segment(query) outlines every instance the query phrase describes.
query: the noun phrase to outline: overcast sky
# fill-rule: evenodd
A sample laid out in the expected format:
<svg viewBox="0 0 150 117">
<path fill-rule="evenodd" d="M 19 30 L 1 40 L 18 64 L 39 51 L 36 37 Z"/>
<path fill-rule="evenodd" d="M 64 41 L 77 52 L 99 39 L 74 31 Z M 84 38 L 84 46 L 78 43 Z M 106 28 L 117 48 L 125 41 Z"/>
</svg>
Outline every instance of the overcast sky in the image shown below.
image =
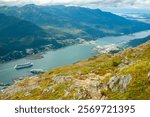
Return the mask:
<svg viewBox="0 0 150 117">
<path fill-rule="evenodd" d="M 40 5 L 54 4 L 69 5 L 73 5 L 86 6 L 98 8 L 114 8 L 112 7 L 117 8 L 117 7 L 120 8 L 136 8 L 145 9 L 149 9 L 150 5 L 150 0 L 0 0 L 0 4 L 3 5 L 8 5 L 25 4 L 32 4 L 32 3 Z"/>
</svg>

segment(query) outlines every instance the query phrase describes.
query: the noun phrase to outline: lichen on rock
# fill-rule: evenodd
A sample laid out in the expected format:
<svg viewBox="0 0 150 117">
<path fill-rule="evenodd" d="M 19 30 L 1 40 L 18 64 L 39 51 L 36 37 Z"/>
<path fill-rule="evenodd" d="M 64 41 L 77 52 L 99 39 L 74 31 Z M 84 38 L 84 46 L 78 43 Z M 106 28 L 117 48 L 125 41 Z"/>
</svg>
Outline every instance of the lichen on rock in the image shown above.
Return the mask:
<svg viewBox="0 0 150 117">
<path fill-rule="evenodd" d="M 123 92 L 127 90 L 127 86 L 128 86 L 132 79 L 131 75 L 129 74 L 130 75 L 116 76 L 111 77 L 108 83 L 109 90 L 110 89 L 112 89 L 110 90 L 114 92 L 118 91 Z"/>
</svg>

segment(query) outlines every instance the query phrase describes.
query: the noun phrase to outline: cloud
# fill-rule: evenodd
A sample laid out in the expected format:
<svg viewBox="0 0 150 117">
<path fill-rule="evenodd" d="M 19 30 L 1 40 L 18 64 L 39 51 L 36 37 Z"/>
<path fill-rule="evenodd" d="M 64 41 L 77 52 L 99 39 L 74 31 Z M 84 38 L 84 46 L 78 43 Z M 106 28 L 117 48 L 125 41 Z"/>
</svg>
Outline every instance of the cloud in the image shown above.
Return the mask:
<svg viewBox="0 0 150 117">
<path fill-rule="evenodd" d="M 57 5 L 55 4 L 68 5 L 76 5 L 83 6 L 96 7 L 100 8 L 101 7 L 112 7 L 129 8 L 146 8 L 148 9 L 150 5 L 150 0 L 0 0 L 0 4 L 3 5 L 8 5 L 25 4 L 32 4 L 32 3 L 40 5 L 45 5 L 49 4 L 52 5 L 50 4 Z"/>
</svg>

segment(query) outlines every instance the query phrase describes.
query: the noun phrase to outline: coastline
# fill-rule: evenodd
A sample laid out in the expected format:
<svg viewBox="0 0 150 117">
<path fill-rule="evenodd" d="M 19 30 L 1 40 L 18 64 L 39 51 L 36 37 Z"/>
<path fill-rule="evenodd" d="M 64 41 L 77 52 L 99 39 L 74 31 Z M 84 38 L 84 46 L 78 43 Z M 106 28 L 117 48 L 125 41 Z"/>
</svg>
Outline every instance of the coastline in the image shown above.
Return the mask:
<svg viewBox="0 0 150 117">
<path fill-rule="evenodd" d="M 8 62 L 13 61 L 24 58 L 26 58 L 30 60 L 42 59 L 44 54 L 45 54 L 49 51 L 53 51 L 65 48 L 73 45 L 80 44 L 85 44 L 87 45 L 96 44 L 96 41 L 100 39 L 111 37 L 113 37 L 113 35 L 108 35 L 110 36 L 105 36 L 100 38 L 94 39 L 87 41 L 83 39 L 78 38 L 80 39 L 78 39 L 78 43 L 76 42 L 72 44 L 66 45 L 62 46 L 64 47 L 56 48 L 51 48 L 47 45 L 37 48 L 25 49 L 30 51 L 28 53 L 21 51 L 16 51 L 18 55 L 18 52 L 19 54 L 20 52 L 19 57 L 13 58 L 10 58 L 12 57 L 8 55 L 10 54 L 11 55 L 12 54 L 13 56 L 15 56 L 16 52 L 14 55 L 13 54 L 13 52 L 8 54 L 4 56 L 0 56 L 0 64 Z M 133 36 L 134 38 L 134 34 L 142 33 L 146 33 L 150 32 L 150 30 L 146 30 L 142 31 L 136 32 L 135 33 L 119 35 L 118 35 L 114 37 L 125 36 Z M 142 38 L 146 37 L 146 35 L 143 37 Z"/>
<path fill-rule="evenodd" d="M 26 56 L 25 59 L 30 60 L 35 60 L 44 58 L 44 54 L 46 54 L 46 52 L 40 52 L 42 53 L 38 53 L 33 55 Z"/>
<path fill-rule="evenodd" d="M 93 51 L 92 49 L 95 45 L 95 47 L 98 45 L 102 46 L 104 45 L 100 43 L 103 43 L 103 41 L 105 46 L 106 44 L 111 45 L 112 44 L 107 44 L 109 43 L 116 42 L 116 40 L 121 40 L 128 39 L 128 36 L 129 36 L 129 40 L 131 36 L 132 35 L 126 35 L 126 36 L 114 37 L 108 37 L 96 40 L 96 44 L 75 44 L 69 47 L 70 46 L 66 46 L 62 48 L 58 49 L 48 50 L 44 52 L 39 53 L 32 55 L 28 55 L 26 59 L 26 57 L 24 58 L 11 61 L 1 64 L 1 69 L 0 67 L 1 73 L 1 82 L 8 83 L 12 82 L 12 81 L 17 79 L 23 76 L 23 77 L 27 77 L 31 75 L 30 70 L 33 69 L 42 69 L 47 70 L 59 67 L 60 66 L 66 65 L 69 64 L 76 63 L 76 61 L 85 60 L 83 59 L 89 58 L 97 54 L 97 51 Z M 35 66 L 32 67 L 34 68 L 30 68 L 17 71 L 18 70 L 13 69 L 13 67 L 17 64 L 23 63 L 25 62 L 33 62 Z M 147 31 L 143 31 L 136 34 L 138 36 L 133 36 L 131 39 L 137 39 L 137 37 L 143 37 L 147 36 L 148 32 Z M 101 49 L 98 49 L 101 54 L 102 51 L 100 51 L 104 49 L 103 48 L 99 48 Z M 114 47 L 114 51 L 109 51 L 113 53 L 115 52 L 116 54 L 116 50 Z M 69 53 L 70 57 L 66 54 Z M 105 44 L 105 39 L 106 41 L 106 43 Z M 116 44 L 118 44 L 118 41 L 117 42 Z M 104 52 L 105 52 L 105 50 L 103 51 Z M 64 57 L 62 56 L 65 55 Z M 109 39 L 113 39 L 111 40 Z M 108 41 L 110 40 L 110 42 Z M 119 41 L 121 42 L 123 41 Z M 84 52 L 84 56 L 83 54 Z"/>
<path fill-rule="evenodd" d="M 12 85 L 8 86 L 8 88 L 3 90 L 0 94 L 1 98 L 0 99 L 28 99 L 32 100 L 53 99 L 115 99 L 123 99 L 125 97 L 126 99 L 131 99 L 133 98 L 128 96 L 129 91 L 134 88 L 133 92 L 138 93 L 135 96 L 136 99 L 146 99 L 150 97 L 142 97 L 141 94 L 139 98 L 139 90 L 136 90 L 139 83 L 141 83 L 140 88 L 143 89 L 143 81 L 148 87 L 148 80 L 146 77 L 142 78 L 147 75 L 150 67 L 142 67 L 148 64 L 150 64 L 148 59 L 150 46 L 150 41 L 149 41 L 135 48 L 130 48 L 116 54 L 114 54 L 110 57 L 111 54 L 106 54 L 100 55 L 83 60 L 75 64 L 71 64 L 53 69 L 45 73 L 40 75 L 36 75 L 29 77 L 25 77 L 24 79 L 16 80 Z M 111 87 L 111 83 L 113 83 L 112 79 L 118 79 L 118 78 L 123 80 L 123 84 L 118 83 L 118 80 L 115 80 L 117 84 L 113 84 L 117 87 L 118 85 L 121 87 L 119 88 Z M 98 68 L 97 64 L 98 59 L 100 61 L 99 66 L 103 66 Z M 132 82 L 132 78 L 138 80 L 138 82 Z M 142 71 L 143 74 L 142 76 L 136 76 Z M 120 75 L 115 76 L 114 71 L 115 71 Z M 117 98 L 115 94 L 114 96 L 114 91 L 119 95 Z M 64 75 L 67 70 L 70 74 Z M 78 98 L 75 97 L 74 94 L 78 94 Z M 84 92 L 78 93 L 78 88 L 79 90 Z M 107 97 L 106 93 L 107 94 L 112 96 L 111 97 Z M 97 87 L 102 87 L 99 89 L 97 92 Z M 124 70 L 125 74 L 121 74 Z M 124 89 L 124 84 L 127 84 L 126 86 Z M 44 97 L 49 93 L 48 97 Z M 69 94 L 73 94 L 70 98 Z M 129 82 L 124 79 L 129 79 Z M 87 91 L 90 96 L 84 94 L 87 94 Z M 125 96 L 122 98 L 122 94 Z M 140 66 L 138 68 L 135 66 Z M 68 90 L 68 88 L 71 89 L 72 90 Z M 81 90 L 84 88 L 86 90 Z M 102 93 L 97 93 L 100 91 Z M 143 94 L 147 93 L 145 91 Z M 96 95 L 91 95 L 94 93 Z M 57 90 L 57 93 L 54 92 Z M 141 60 L 141 56 L 143 57 Z M 126 70 L 127 68 L 127 72 L 125 72 Z M 92 62 L 92 67 L 91 65 Z M 91 69 L 86 69 L 89 68 Z"/>
</svg>

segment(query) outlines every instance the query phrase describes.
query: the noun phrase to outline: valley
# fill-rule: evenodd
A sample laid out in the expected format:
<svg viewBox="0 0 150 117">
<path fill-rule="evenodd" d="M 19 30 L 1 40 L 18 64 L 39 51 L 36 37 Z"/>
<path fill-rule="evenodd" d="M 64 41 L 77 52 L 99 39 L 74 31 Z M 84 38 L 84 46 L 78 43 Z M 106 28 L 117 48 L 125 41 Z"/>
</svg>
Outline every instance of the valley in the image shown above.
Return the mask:
<svg viewBox="0 0 150 117">
<path fill-rule="evenodd" d="M 97 55 L 81 61 L 77 62 L 73 64 L 67 65 L 52 69 L 43 74 L 25 78 L 24 80 L 17 81 L 11 86 L 4 90 L 0 94 L 0 99 L 11 100 L 21 100 L 19 99 L 28 100 L 86 100 L 109 100 L 150 100 L 150 87 L 149 83 L 150 81 L 149 77 L 150 71 L 150 59 L 149 61 L 150 53 L 150 43 L 149 41 L 139 46 L 134 48 L 130 48 L 118 53 L 114 54 L 109 54 L 111 53 L 105 54 Z"/>
<path fill-rule="evenodd" d="M 46 51 L 45 53 L 37 54 L 27 57 L 20 59 L 15 60 L 3 63 L 0 64 L 0 82 L 4 83 L 5 84 L 10 84 L 14 83 L 14 81 L 19 79 L 20 78 L 24 78 L 28 76 L 32 76 L 33 74 L 30 73 L 30 70 L 33 69 L 40 69 L 47 70 L 57 68 L 57 67 L 75 63 L 84 59 L 94 56 L 98 54 L 97 51 L 93 50 L 96 46 L 100 46 L 102 47 L 106 46 L 111 47 L 111 44 L 115 44 L 117 46 L 121 45 L 122 47 L 125 46 L 124 48 L 135 47 L 135 44 L 131 44 L 135 41 L 135 42 L 139 41 L 136 46 L 137 46 L 145 42 L 149 40 L 149 38 L 143 39 L 144 38 L 148 36 L 150 33 L 150 31 L 144 31 L 130 35 L 120 36 L 115 37 L 117 36 L 104 37 L 97 40 L 96 41 L 95 43 L 91 44 L 78 44 L 63 48 L 55 50 Z M 27 63 L 25 62 L 30 62 L 34 64 L 34 66 L 33 67 L 20 70 L 15 70 L 14 67 L 17 64 Z"/>
<path fill-rule="evenodd" d="M 131 99 L 137 100 L 150 99 L 150 53 L 150 32 L 149 13 L 139 13 L 134 9 L 135 13 L 131 12 L 131 10 L 127 10 L 127 12 L 122 13 L 118 11 L 118 14 L 95 8 L 65 5 L 44 5 L 27 4 L 19 6 L 20 5 L 13 6 L 9 5 L 4 6 L 0 5 L 0 99 L 5 100 L 19 100 L 23 99 L 28 100 L 74 100 L 107 100 L 105 99 L 114 100 L 118 99 L 121 100 Z"/>
<path fill-rule="evenodd" d="M 103 11 L 99 9 L 93 9 L 81 7 L 57 5 L 47 6 L 40 6 L 32 4 L 28 4 L 30 5 L 25 5 L 20 7 L 16 6 L 0 6 L 0 27 L 1 25 L 0 34 L 0 61 L 3 62 L 25 57 L 29 55 L 35 54 L 49 50 L 57 49 L 76 44 L 80 43 L 80 39 L 83 39 L 87 41 L 93 40 L 97 40 L 99 38 L 110 36 L 119 36 L 123 35 L 130 34 L 150 29 L 150 24 L 128 19 L 108 12 Z"/>
</svg>

